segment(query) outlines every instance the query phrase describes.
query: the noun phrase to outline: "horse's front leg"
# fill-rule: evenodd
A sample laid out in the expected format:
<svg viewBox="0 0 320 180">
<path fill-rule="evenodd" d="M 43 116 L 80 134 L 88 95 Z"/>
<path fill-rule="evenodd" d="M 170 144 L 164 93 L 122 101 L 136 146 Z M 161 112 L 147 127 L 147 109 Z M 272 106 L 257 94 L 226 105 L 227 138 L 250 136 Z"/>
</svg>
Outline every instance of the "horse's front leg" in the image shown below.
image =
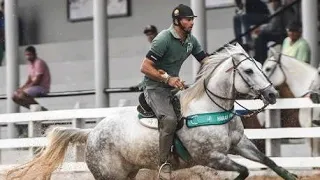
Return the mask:
<svg viewBox="0 0 320 180">
<path fill-rule="evenodd" d="M 256 162 L 262 163 L 270 168 L 280 176 L 286 180 L 296 180 L 297 178 L 297 176 L 296 175 L 291 173 L 285 169 L 279 166 L 273 161 L 268 157 L 259 151 L 255 145 L 254 145 L 244 134 L 242 138 L 236 147 L 235 145 L 231 151 L 232 155 L 233 154 L 239 155 L 246 158 Z"/>
<path fill-rule="evenodd" d="M 249 172 L 247 168 L 235 162 L 226 155 L 222 153 L 215 151 L 210 154 L 209 162 L 206 166 L 213 168 L 217 170 L 230 171 L 235 171 L 239 172 L 239 175 L 234 179 L 237 180 L 242 180 L 246 179 L 249 175 Z"/>
</svg>

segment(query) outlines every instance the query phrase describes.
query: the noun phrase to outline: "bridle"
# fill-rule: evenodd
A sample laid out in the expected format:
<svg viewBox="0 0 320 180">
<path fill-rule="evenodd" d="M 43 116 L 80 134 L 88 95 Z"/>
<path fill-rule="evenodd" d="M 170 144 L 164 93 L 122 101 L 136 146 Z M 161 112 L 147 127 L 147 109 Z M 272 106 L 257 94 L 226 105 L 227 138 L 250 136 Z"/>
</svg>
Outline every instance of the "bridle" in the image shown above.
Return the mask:
<svg viewBox="0 0 320 180">
<path fill-rule="evenodd" d="M 286 75 L 283 69 L 283 67 L 281 61 L 282 53 L 279 53 L 279 54 L 278 58 L 274 59 L 274 60 L 269 58 L 267 61 L 271 61 L 276 63 L 276 65 L 271 69 L 271 73 L 268 74 L 270 75 L 266 76 L 269 78 L 274 74 L 277 67 L 279 67 L 279 68 L 282 73 L 284 77 L 284 83 L 285 81 L 286 83 L 287 79 Z"/>
<path fill-rule="evenodd" d="M 243 55 L 247 58 L 241 60 L 237 65 L 234 58 L 232 56 L 232 61 L 233 65 L 234 66 L 229 69 L 234 71 L 233 72 L 232 96 L 231 98 L 225 97 L 223 97 L 214 93 L 207 88 L 208 82 L 208 80 L 204 79 L 204 88 L 207 95 L 213 103 L 217 105 L 220 108 L 233 114 L 233 117 L 231 117 L 231 120 L 234 116 L 245 117 L 250 117 L 259 113 L 263 111 L 269 104 L 268 102 L 264 101 L 264 105 L 260 108 L 256 110 L 250 110 L 245 107 L 236 101 L 237 95 L 240 93 L 236 91 L 235 85 L 235 81 L 236 73 L 239 74 L 242 79 L 246 84 L 249 87 L 250 91 L 254 93 L 254 94 L 258 96 L 255 98 L 263 98 L 261 94 L 265 89 L 269 88 L 272 84 L 270 80 L 268 78 L 257 65 L 254 60 L 254 59 L 248 56 L 247 56 L 243 53 L 236 53 L 239 54 Z M 253 85 L 250 84 L 244 77 L 238 69 L 239 65 L 246 60 L 252 61 L 255 65 L 266 78 L 268 80 L 269 84 L 268 86 L 259 90 L 254 90 Z M 218 104 L 212 97 L 213 96 L 220 99 L 233 101 L 241 107 L 245 109 L 248 113 L 243 115 L 243 114 L 236 113 L 234 110 L 234 106 L 231 107 L 231 109 L 227 109 Z M 211 76 L 215 71 L 224 61 L 221 61 L 212 71 L 209 75 L 208 77 L 212 77 Z M 227 73 L 229 70 L 226 71 Z"/>
</svg>

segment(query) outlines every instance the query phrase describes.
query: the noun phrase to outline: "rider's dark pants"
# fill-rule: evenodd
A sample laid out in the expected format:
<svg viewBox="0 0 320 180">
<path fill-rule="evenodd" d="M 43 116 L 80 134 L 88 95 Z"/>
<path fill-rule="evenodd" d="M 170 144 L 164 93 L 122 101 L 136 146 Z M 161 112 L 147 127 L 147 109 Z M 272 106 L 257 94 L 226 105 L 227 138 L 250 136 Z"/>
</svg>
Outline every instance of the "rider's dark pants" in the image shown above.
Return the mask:
<svg viewBox="0 0 320 180">
<path fill-rule="evenodd" d="M 170 154 L 171 147 L 173 143 L 174 134 L 177 126 L 178 120 L 173 108 L 173 106 L 170 101 L 171 96 L 171 88 L 159 88 L 155 89 L 145 89 L 144 92 L 146 99 L 147 102 L 150 106 L 156 115 L 158 119 L 159 123 L 160 141 L 159 140 L 160 161 L 160 165 L 164 163 L 169 160 L 168 159 Z"/>
</svg>

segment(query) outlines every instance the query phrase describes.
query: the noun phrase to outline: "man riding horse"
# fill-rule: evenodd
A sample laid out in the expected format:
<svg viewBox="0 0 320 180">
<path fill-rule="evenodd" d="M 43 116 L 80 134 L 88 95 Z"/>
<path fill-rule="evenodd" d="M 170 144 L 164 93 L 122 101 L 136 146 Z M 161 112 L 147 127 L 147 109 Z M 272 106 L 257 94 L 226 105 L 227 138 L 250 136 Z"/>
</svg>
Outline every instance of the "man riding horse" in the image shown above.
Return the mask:
<svg viewBox="0 0 320 180">
<path fill-rule="evenodd" d="M 183 82 L 179 77 L 179 72 L 183 63 L 191 53 L 201 64 L 208 55 L 204 51 L 196 38 L 191 33 L 194 22 L 195 15 L 190 7 L 182 4 L 180 4 L 173 10 L 172 14 L 173 24 L 167 29 L 159 33 L 156 38 L 152 41 L 151 48 L 147 54 L 141 66 L 141 72 L 145 74 L 144 83 L 144 94 L 147 102 L 155 114 L 159 121 L 160 141 L 160 158 L 159 175 L 160 179 L 170 179 L 171 171 L 171 165 L 168 161 L 173 141 L 175 131 L 178 123 L 178 119 L 171 101 L 172 96 L 171 92 L 174 88 L 183 89 L 185 86 Z"/>
</svg>

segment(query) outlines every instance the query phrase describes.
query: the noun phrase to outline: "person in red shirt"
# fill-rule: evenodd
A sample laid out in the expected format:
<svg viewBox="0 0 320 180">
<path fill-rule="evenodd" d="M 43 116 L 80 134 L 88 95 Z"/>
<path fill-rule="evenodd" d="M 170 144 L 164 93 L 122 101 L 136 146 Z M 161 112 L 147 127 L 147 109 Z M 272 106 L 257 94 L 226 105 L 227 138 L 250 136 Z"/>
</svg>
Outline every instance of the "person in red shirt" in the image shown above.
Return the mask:
<svg viewBox="0 0 320 180">
<path fill-rule="evenodd" d="M 28 76 L 27 80 L 24 85 L 23 85 L 15 91 L 12 98 L 14 102 L 15 102 L 20 105 L 29 109 L 31 104 L 38 104 L 38 102 L 33 98 L 37 97 L 46 96 L 47 94 L 50 90 L 51 78 L 49 68 L 44 60 L 41 59 L 37 57 L 36 49 L 32 46 L 30 46 L 25 49 L 25 57 L 28 62 Z M 45 107 L 41 106 L 43 110 L 47 110 Z"/>
</svg>

